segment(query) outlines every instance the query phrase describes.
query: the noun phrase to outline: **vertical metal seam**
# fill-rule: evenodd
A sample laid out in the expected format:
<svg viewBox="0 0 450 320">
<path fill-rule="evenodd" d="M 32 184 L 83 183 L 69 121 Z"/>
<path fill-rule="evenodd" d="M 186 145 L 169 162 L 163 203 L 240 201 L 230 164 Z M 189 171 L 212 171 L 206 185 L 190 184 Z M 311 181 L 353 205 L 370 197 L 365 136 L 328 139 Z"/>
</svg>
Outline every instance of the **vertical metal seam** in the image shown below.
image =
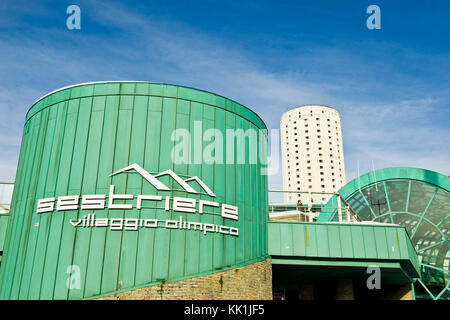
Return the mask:
<svg viewBox="0 0 450 320">
<path fill-rule="evenodd" d="M 32 244 L 33 248 L 33 256 L 31 266 L 31 276 L 28 284 L 27 297 L 28 298 L 30 294 L 30 290 L 32 282 L 34 272 L 34 266 L 36 255 L 36 249 L 39 238 L 39 235 L 41 216 L 39 216 L 39 227 L 36 233 L 36 241 Z M 48 109 L 46 120 L 45 130 L 42 145 L 40 149 L 41 152 L 39 158 L 39 170 L 35 171 L 37 175 L 40 173 L 42 167 L 42 163 L 44 155 L 43 156 L 43 151 L 45 147 L 45 143 L 48 137 L 47 134 L 50 118 L 50 109 Z M 40 179 L 37 176 L 36 180 L 36 186 L 33 193 L 33 197 L 36 201 L 36 195 Z M 25 243 L 28 243 L 24 247 L 25 251 L 27 248 L 30 237 L 31 231 L 31 226 L 29 222 L 30 231 L 29 229 Z M 19 297 L 20 295 L 20 290 L 22 286 L 23 274 L 24 269 L 22 266 L 20 278 Z M 32 209 L 31 210 L 28 221 L 31 222 L 33 214 Z M 53 142 L 53 134 L 51 138 Z M 46 175 L 44 182 L 47 178 Z M 44 192 L 45 195 L 45 189 Z"/>
<path fill-rule="evenodd" d="M 184 233 L 184 250 L 183 263 L 182 270 L 183 268 L 182 274 L 184 278 L 186 275 L 186 258 L 187 238 L 187 234 L 185 230 Z M 189 146 L 188 161 L 186 169 L 188 175 L 190 171 L 191 161 L 192 135 L 191 138 L 189 142 Z M 188 100 L 189 110 L 188 120 L 187 125 L 190 127 L 192 111 L 192 107 L 191 102 L 192 101 Z M 213 249 L 214 239 L 212 239 L 212 247 Z M 213 262 L 211 258 L 211 265 L 213 265 Z M 177 93 L 177 97 L 178 99 L 178 95 Z M 203 178 L 202 176 L 202 180 L 203 182 Z"/>
<path fill-rule="evenodd" d="M 80 185 L 80 194 L 82 194 L 83 189 L 83 185 L 85 173 L 86 161 L 86 157 L 88 148 L 89 140 L 89 132 L 91 131 L 92 109 L 93 101 L 93 97 L 91 96 L 91 100 L 89 116 L 87 133 L 86 138 L 86 143 L 85 148 L 84 146 L 85 151 L 83 159 L 83 166 Z M 76 242 L 79 231 L 75 228 L 74 234 L 73 247 L 71 263 L 72 266 L 74 261 L 75 256 Z M 77 213 L 77 218 L 81 216 L 82 216 L 81 209 L 82 208 L 78 208 Z M 78 114 L 81 110 L 81 99 L 79 100 L 78 109 Z M 83 290 L 84 291 L 85 284 L 86 280 L 86 277 L 84 277 Z M 68 299 L 70 299 L 70 289 L 68 292 Z M 75 137 L 76 139 L 76 134 Z"/>
<path fill-rule="evenodd" d="M 201 102 L 201 111 L 202 109 L 201 116 L 201 127 L 202 125 L 201 134 L 201 138 L 200 136 L 201 143 L 200 150 L 201 154 L 200 159 L 200 164 L 202 164 L 204 160 L 203 157 L 203 136 L 204 132 L 205 108 L 205 104 Z M 197 268 L 197 272 L 201 271 L 200 270 L 200 264 L 201 256 L 200 252 L 201 244 L 201 235 L 199 235 L 198 240 L 198 250 L 199 254 L 198 255 Z M 203 180 L 203 165 L 200 165 L 200 176 Z M 199 219 L 201 223 L 202 222 L 203 224 L 203 219 L 200 215 Z M 216 118 L 214 108 L 214 119 Z M 215 165 L 214 163 L 213 167 L 213 171 L 214 171 Z M 194 122 L 194 128 L 195 128 L 195 120 Z M 213 264 L 213 269 L 214 267 L 214 262 Z M 194 133 L 195 133 L 195 129 L 194 129 Z M 216 191 L 215 189 L 214 192 Z"/>
<path fill-rule="evenodd" d="M 70 157 L 70 172 L 72 169 L 73 161 L 75 145 L 77 129 L 78 129 L 79 112 L 77 111 L 76 114 L 75 128 L 73 138 L 73 142 L 72 149 Z M 63 223 L 61 231 L 61 240 L 64 234 L 64 230 L 66 230 L 65 226 L 64 221 L 66 217 L 66 213 L 63 213 Z M 68 177 L 69 180 L 67 184 L 67 193 L 68 193 L 70 185 L 70 173 Z M 59 259 L 62 246 L 61 245 L 58 251 L 58 258 L 57 262 L 59 265 Z M 67 106 L 68 112 L 67 110 L 67 115 L 69 115 L 69 111 L 70 103 L 68 102 Z M 67 300 L 69 296 L 69 288 L 67 288 L 66 295 Z M 56 281 L 58 278 L 58 270 L 55 279 L 55 290 L 56 288 Z M 80 100 L 78 100 L 77 103 L 77 110 L 79 109 L 80 104 Z M 72 251 L 74 247 L 74 243 L 72 246 Z"/>
<path fill-rule="evenodd" d="M 172 232 L 174 232 L 174 230 L 170 229 L 169 231 L 168 252 L 167 274 L 167 278 L 170 278 L 170 272 L 171 252 L 170 251 L 172 239 Z M 178 105 L 178 87 L 176 87 L 176 95 L 175 102 L 174 123 L 174 130 L 176 130 L 177 126 Z M 170 219 L 174 220 L 174 214 L 173 205 L 172 208 L 169 212 L 170 216 Z M 171 169 L 173 170 L 175 169 L 175 165 L 172 160 L 171 162 L 170 160 L 171 165 Z M 176 196 L 175 195 L 175 191 L 171 191 L 172 197 Z M 171 185 L 174 186 L 174 184 Z"/>
<path fill-rule="evenodd" d="M 152 249 L 151 270 L 152 272 L 150 276 L 151 281 L 153 281 L 154 273 L 155 273 L 154 268 L 154 262 L 155 258 L 154 254 L 155 250 L 155 246 L 156 232 L 157 232 L 156 228 L 154 229 L 152 233 L 152 239 L 153 237 L 152 245 Z M 159 112 L 160 116 L 160 121 L 161 125 L 159 127 L 159 139 L 158 146 L 161 146 L 162 129 L 163 109 L 163 105 L 164 99 L 165 98 L 161 97 L 160 104 L 161 108 L 161 112 Z M 160 155 L 156 158 L 157 162 L 156 167 L 158 172 L 160 172 Z M 157 209 L 154 209 L 155 220 L 157 216 Z M 149 113 L 150 111 L 150 103 L 149 105 Z M 150 102 L 150 97 L 149 99 L 149 104 Z"/>
<path fill-rule="evenodd" d="M 237 164 L 235 159 L 233 159 L 234 163 L 233 167 L 234 179 L 234 205 L 235 203 L 238 208 L 238 201 L 237 188 L 235 187 L 237 184 Z M 234 241 L 234 264 L 238 263 L 238 257 L 237 253 L 238 249 L 238 240 L 237 242 L 235 238 Z M 223 155 L 222 153 L 224 164 L 225 162 L 225 169 L 227 166 L 226 155 L 226 149 L 225 147 L 225 152 Z M 233 113 L 233 128 L 236 128 L 236 117 Z M 224 133 L 225 141 L 224 140 L 226 146 L 227 143 L 226 138 L 226 134 L 227 128 L 225 125 L 225 135 Z M 234 224 L 238 227 L 240 226 L 239 221 L 239 220 Z"/>
<path fill-rule="evenodd" d="M 49 218 L 50 218 L 50 222 L 49 223 L 47 239 L 44 252 L 43 267 L 44 270 L 45 270 L 47 255 L 49 237 L 51 233 L 51 229 L 52 223 L 54 217 L 52 213 Z M 62 126 L 61 145 L 63 144 L 65 132 L 66 124 L 66 120 L 67 112 L 68 108 L 67 108 L 61 112 L 65 113 L 61 116 L 64 118 L 60 121 L 63 122 Z M 58 166 L 56 172 L 55 183 L 53 191 L 54 196 L 55 195 L 57 187 L 58 180 L 59 174 L 59 170 L 60 162 L 62 157 L 60 154 L 58 161 Z M 42 282 L 44 277 L 44 272 L 45 271 L 43 271 L 41 276 L 39 298 L 41 297 Z M 57 115 L 55 122 L 58 120 L 58 116 L 61 110 L 60 111 L 61 106 L 57 106 L 58 110 Z M 53 141 L 54 141 L 54 135 L 56 131 L 57 124 L 56 122 L 53 137 Z M 45 188 L 46 187 L 48 176 L 48 171 L 49 169 L 47 169 L 47 176 L 45 184 Z M 54 142 L 53 142 L 52 149 L 53 151 Z M 50 162 L 51 161 L 51 157 L 50 156 L 49 161 Z M 64 102 L 63 106 L 67 105 Z M 53 298 L 53 291 L 51 295 Z M 44 191 L 44 196 L 45 194 L 45 189 Z M 50 169 L 50 164 L 49 163 L 49 167 Z"/>
<path fill-rule="evenodd" d="M 120 290 L 123 287 L 120 284 L 120 277 L 121 271 L 122 261 L 123 243 L 124 233 L 123 229 L 120 235 L 120 252 L 118 262 L 117 282 L 117 286 L 118 286 L 120 285 Z M 131 146 L 132 134 L 132 129 L 134 113 L 134 107 L 135 97 L 133 94 L 132 99 L 133 100 L 132 105 L 130 123 L 129 137 L 128 144 L 128 159 L 127 163 L 129 163 L 130 159 Z M 126 175 L 125 178 L 125 190 L 128 190 L 128 175 Z M 125 210 L 119 210 L 121 211 L 122 219 L 126 218 L 125 217 Z M 136 84 L 134 84 L 134 92 L 135 90 Z M 120 100 L 119 102 L 119 111 L 120 109 Z"/>
<path fill-rule="evenodd" d="M 104 125 L 105 121 L 106 99 L 107 99 L 105 96 L 105 100 L 102 112 L 102 125 L 100 135 L 98 157 L 96 173 L 95 184 L 93 189 L 96 190 L 93 192 L 97 193 L 98 181 L 100 163 L 101 155 L 101 150 L 103 139 Z M 83 291 L 82 295 L 83 299 L 85 297 L 87 277 L 88 276 L 89 264 L 91 248 L 91 242 L 93 230 L 89 230 L 89 239 L 87 253 L 86 265 L 85 272 L 86 274 L 85 279 L 85 283 L 83 287 Z M 96 96 L 95 95 L 95 88 L 94 86 L 93 93 L 91 109 L 91 117 L 92 119 L 92 114 L 94 111 L 94 101 Z M 98 289 L 101 291 L 101 288 Z M 87 146 L 88 148 L 88 143 Z"/>
<path fill-rule="evenodd" d="M 148 121 L 150 96 L 146 96 L 145 116 L 145 130 L 143 146 L 144 151 L 143 154 L 142 161 L 142 166 L 145 167 L 147 150 L 146 151 L 147 141 Z M 134 270 L 134 286 L 136 286 L 137 270 L 138 262 L 138 258 L 140 250 L 140 245 L 139 247 L 141 236 L 142 238 L 142 233 L 140 229 L 139 228 L 138 233 L 136 247 L 136 253 Z M 140 185 L 141 195 L 143 192 L 144 184 L 142 178 L 141 181 Z M 139 219 L 142 219 L 142 209 L 138 211 L 138 215 Z"/>
<path fill-rule="evenodd" d="M 112 150 L 111 161 L 111 165 L 114 172 L 115 158 L 116 151 L 117 145 L 117 135 L 119 123 L 120 111 L 120 97 L 121 85 L 119 85 L 119 93 L 117 96 L 117 110 L 116 115 L 117 113 L 115 129 L 114 133 L 115 137 L 114 142 L 114 146 Z M 104 241 L 104 246 L 102 264 L 101 272 L 100 277 L 100 291 L 103 295 L 103 280 L 104 274 L 105 260 L 107 249 L 108 234 L 108 230 L 105 230 Z M 108 207 L 106 214 L 108 220 L 111 214 L 111 209 Z M 112 184 L 112 177 L 110 177 L 110 184 Z M 105 114 L 106 112 L 106 100 L 105 102 Z M 117 288 L 117 282 L 116 284 L 116 290 Z"/>
<path fill-rule="evenodd" d="M 56 271 L 54 277 L 54 281 L 51 295 L 53 299 L 54 298 L 59 265 L 58 263 L 60 254 L 61 243 L 64 225 L 64 216 L 61 217 L 62 223 L 59 235 L 59 243 L 57 252 L 56 257 Z M 62 144 L 63 146 L 65 139 L 66 141 L 66 130 L 68 114 L 69 106 L 69 102 L 64 102 L 66 109 L 64 123 L 64 127 L 62 139 Z M 55 180 L 55 187 L 54 191 L 55 195 L 56 195 L 58 188 L 58 183 L 60 175 L 60 168 L 62 156 L 62 154 L 59 159 L 58 164 L 57 176 Z M 62 149 L 61 147 L 61 151 L 62 153 Z"/>
</svg>

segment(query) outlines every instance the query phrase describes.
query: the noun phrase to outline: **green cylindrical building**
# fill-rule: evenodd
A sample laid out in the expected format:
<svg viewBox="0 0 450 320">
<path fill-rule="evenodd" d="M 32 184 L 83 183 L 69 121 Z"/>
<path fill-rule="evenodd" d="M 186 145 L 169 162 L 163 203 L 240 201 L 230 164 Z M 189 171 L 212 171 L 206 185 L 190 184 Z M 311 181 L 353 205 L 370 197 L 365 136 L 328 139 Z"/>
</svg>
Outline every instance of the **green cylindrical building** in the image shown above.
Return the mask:
<svg viewBox="0 0 450 320">
<path fill-rule="evenodd" d="M 267 176 L 262 173 L 267 155 L 267 137 L 250 142 L 253 132 L 267 129 L 258 115 L 242 105 L 218 95 L 195 89 L 172 85 L 143 82 L 101 82 L 76 85 L 55 91 L 38 100 L 27 113 L 0 275 L 0 299 L 86 299 L 106 297 L 206 299 L 225 298 L 271 298 L 271 275 L 267 244 Z M 261 281 L 263 273 L 269 275 Z"/>
</svg>

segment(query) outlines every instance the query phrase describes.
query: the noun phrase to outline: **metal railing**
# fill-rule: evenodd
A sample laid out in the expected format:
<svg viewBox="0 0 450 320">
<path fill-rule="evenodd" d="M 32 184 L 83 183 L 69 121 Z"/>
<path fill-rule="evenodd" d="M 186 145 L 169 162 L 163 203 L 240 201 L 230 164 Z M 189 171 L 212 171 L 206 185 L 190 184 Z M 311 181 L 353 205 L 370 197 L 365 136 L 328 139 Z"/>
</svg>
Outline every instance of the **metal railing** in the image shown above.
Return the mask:
<svg viewBox="0 0 450 320">
<path fill-rule="evenodd" d="M 0 214 L 9 214 L 12 197 L 13 190 L 14 186 L 14 183 L 10 182 L 0 182 Z"/>
<path fill-rule="evenodd" d="M 337 222 L 357 222 L 362 220 L 344 198 L 338 193 L 289 191 L 279 190 L 269 190 L 269 221 L 311 222 L 314 222 L 321 213 L 328 212 L 337 213 Z M 335 201 L 328 201 L 334 196 Z"/>
</svg>

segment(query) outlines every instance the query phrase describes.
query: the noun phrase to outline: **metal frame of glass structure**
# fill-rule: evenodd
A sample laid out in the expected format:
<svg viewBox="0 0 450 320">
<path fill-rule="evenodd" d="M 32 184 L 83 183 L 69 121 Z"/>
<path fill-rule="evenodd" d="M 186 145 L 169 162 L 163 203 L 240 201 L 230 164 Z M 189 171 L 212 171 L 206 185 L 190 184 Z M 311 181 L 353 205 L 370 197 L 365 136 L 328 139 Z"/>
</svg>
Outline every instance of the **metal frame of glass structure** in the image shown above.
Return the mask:
<svg viewBox="0 0 450 320">
<path fill-rule="evenodd" d="M 418 254 L 421 264 L 421 278 L 416 280 L 413 285 L 416 298 L 450 299 L 450 178 L 439 173 L 423 169 L 404 167 L 395 167 L 370 172 L 355 179 L 342 188 L 338 192 L 348 203 L 363 221 L 370 221 L 403 225 L 408 232 Z M 338 221 L 338 214 L 336 208 L 322 211 L 317 221 Z M 337 196 L 333 196 L 325 207 L 332 208 L 337 200 Z"/>
</svg>

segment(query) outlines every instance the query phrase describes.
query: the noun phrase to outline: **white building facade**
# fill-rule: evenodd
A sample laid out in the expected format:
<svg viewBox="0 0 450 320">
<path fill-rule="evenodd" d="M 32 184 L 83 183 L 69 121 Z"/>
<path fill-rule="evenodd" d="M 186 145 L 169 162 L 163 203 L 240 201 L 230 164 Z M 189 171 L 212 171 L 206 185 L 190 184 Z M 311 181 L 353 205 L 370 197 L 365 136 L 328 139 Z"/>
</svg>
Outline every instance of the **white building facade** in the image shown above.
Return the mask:
<svg viewBox="0 0 450 320">
<path fill-rule="evenodd" d="M 346 182 L 342 139 L 340 115 L 336 110 L 327 106 L 313 105 L 295 107 L 283 114 L 280 121 L 280 128 L 282 159 L 283 189 L 293 193 L 285 193 L 284 200 L 289 203 L 296 203 L 300 198 L 303 204 L 315 204 L 326 203 L 333 193 L 340 189 Z M 302 192 L 301 195 L 294 192 Z"/>
</svg>

